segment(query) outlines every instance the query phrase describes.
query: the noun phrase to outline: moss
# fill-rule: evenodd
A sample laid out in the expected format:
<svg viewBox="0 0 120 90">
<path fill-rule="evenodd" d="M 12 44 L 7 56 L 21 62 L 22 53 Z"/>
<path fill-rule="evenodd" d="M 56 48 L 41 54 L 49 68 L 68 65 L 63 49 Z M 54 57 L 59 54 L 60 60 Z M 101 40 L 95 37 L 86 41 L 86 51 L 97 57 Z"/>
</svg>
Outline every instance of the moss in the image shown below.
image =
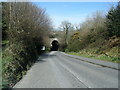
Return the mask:
<svg viewBox="0 0 120 90">
<path fill-rule="evenodd" d="M 9 44 L 9 41 L 7 40 L 3 40 L 2 42 L 2 46 L 3 45 Z"/>
</svg>

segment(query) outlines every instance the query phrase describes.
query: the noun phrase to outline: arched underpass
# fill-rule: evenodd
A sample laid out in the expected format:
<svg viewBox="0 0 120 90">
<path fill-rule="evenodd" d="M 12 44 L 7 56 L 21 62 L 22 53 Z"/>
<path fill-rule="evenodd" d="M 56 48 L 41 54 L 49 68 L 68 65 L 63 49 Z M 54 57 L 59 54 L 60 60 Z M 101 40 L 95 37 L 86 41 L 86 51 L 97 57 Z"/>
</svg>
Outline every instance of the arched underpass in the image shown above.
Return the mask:
<svg viewBox="0 0 120 90">
<path fill-rule="evenodd" d="M 59 42 L 57 40 L 53 40 L 51 44 L 52 44 L 51 51 L 58 51 L 59 47 Z"/>
</svg>

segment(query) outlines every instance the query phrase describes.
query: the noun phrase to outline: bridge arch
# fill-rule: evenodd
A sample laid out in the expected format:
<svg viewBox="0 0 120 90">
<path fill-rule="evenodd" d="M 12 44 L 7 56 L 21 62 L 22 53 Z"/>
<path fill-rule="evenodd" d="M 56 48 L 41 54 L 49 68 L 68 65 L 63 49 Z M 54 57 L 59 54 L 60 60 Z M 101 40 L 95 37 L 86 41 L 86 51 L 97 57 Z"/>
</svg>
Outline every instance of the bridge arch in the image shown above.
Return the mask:
<svg viewBox="0 0 120 90">
<path fill-rule="evenodd" d="M 58 51 L 59 47 L 59 43 L 58 40 L 53 40 L 51 43 L 51 51 Z"/>
</svg>

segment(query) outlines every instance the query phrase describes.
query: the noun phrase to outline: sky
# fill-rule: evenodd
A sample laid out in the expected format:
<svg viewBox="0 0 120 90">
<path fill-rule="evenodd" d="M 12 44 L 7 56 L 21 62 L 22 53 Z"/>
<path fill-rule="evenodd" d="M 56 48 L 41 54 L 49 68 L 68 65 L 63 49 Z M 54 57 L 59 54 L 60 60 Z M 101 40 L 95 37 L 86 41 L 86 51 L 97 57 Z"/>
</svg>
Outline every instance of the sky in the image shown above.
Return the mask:
<svg viewBox="0 0 120 90">
<path fill-rule="evenodd" d="M 66 20 L 70 22 L 75 25 L 79 25 L 80 23 L 84 22 L 86 18 L 90 16 L 97 11 L 100 11 L 104 13 L 107 13 L 112 5 L 117 5 L 117 3 L 115 2 L 32 2 L 39 7 L 41 7 L 45 9 L 46 9 L 46 13 L 50 16 L 52 23 L 53 21 L 53 26 L 56 28 L 60 26 L 61 22 Z"/>
<path fill-rule="evenodd" d="M 16 2 L 14 1 L 21 2 L 116 2 L 120 1 L 120 0 L 0 0 L 0 2 Z"/>
<path fill-rule="evenodd" d="M 55 28 L 59 27 L 62 21 L 68 21 L 72 23 L 74 25 L 78 25 L 85 21 L 87 17 L 92 16 L 92 14 L 96 12 L 96 11 L 100 11 L 104 13 L 107 13 L 112 5 L 117 5 L 117 0 L 116 2 L 112 1 L 114 2 L 43 2 L 44 1 L 46 0 L 42 0 L 42 2 L 40 2 L 41 1 L 37 0 L 38 2 L 35 2 L 36 1 L 34 0 L 34 2 L 32 2 L 34 4 L 38 6 L 38 7 L 42 7 L 42 8 L 46 9 L 46 12 L 50 18 L 54 27 Z M 8 1 L 6 0 L 0 0 L 1 1 Z M 22 1 L 26 1 L 24 0 L 19 0 Z M 50 1 L 52 0 L 48 0 Z M 93 1 L 95 0 L 91 0 Z M 96 0 L 98 1 L 100 0 Z M 107 0 L 103 0 L 105 1 Z"/>
</svg>

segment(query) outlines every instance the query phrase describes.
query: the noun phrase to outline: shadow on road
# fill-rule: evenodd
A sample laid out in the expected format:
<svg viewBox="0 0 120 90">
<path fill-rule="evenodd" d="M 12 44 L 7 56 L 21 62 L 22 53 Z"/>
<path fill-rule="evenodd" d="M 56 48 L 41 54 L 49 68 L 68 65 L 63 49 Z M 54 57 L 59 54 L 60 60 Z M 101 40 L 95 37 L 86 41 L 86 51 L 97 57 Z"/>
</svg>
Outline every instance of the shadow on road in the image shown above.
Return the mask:
<svg viewBox="0 0 120 90">
<path fill-rule="evenodd" d="M 48 61 L 45 59 L 49 58 L 57 56 L 58 55 L 50 55 L 49 53 L 45 53 L 41 55 L 40 55 L 37 61 L 36 62 L 36 63 L 40 63 Z"/>
</svg>

